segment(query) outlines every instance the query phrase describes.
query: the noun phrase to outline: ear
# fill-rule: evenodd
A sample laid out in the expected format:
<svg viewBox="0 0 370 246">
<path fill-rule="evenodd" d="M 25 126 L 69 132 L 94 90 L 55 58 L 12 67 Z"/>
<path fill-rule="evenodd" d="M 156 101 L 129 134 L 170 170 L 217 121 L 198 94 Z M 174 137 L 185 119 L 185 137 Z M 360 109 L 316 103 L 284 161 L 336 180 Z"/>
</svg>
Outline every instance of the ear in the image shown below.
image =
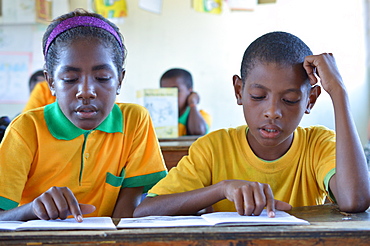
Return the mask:
<svg viewBox="0 0 370 246">
<path fill-rule="evenodd" d="M 54 80 L 47 70 L 44 70 L 44 75 L 45 79 L 47 82 L 52 95 L 54 96 L 56 95 L 55 88 Z"/>
<path fill-rule="evenodd" d="M 238 75 L 234 75 L 233 78 L 233 82 L 234 90 L 238 105 L 242 105 L 242 98 L 243 88 L 243 84 L 242 80 Z"/>
<path fill-rule="evenodd" d="M 311 110 L 315 104 L 317 99 L 321 93 L 321 87 L 317 85 L 314 85 L 310 90 L 309 99 L 308 104 L 307 104 L 305 113 L 308 114 L 309 114 Z"/>
<path fill-rule="evenodd" d="M 120 93 L 122 82 L 125 76 L 125 71 L 126 73 L 125 69 L 123 69 L 121 74 L 118 79 L 119 79 L 119 81 L 116 92 L 116 95 L 119 95 Z"/>
</svg>

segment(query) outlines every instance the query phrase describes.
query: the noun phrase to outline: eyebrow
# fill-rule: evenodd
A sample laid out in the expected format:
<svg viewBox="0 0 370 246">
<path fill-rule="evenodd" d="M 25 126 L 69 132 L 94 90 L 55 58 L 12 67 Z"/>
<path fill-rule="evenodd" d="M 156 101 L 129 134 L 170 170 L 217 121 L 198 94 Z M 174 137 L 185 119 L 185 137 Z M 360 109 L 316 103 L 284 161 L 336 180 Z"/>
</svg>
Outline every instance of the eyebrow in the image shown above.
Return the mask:
<svg viewBox="0 0 370 246">
<path fill-rule="evenodd" d="M 69 66 L 64 66 L 62 67 L 61 67 L 60 71 L 63 72 L 68 72 L 72 71 L 79 72 L 82 70 L 80 69 L 75 67 Z"/>
<path fill-rule="evenodd" d="M 100 65 L 94 66 L 92 69 L 92 71 L 103 70 L 109 70 L 113 71 L 114 70 L 111 66 L 111 65 L 106 64 L 102 64 Z"/>
<path fill-rule="evenodd" d="M 266 87 L 260 84 L 252 84 L 251 83 L 250 88 L 257 88 L 266 90 L 270 91 L 271 90 Z M 294 88 L 290 88 L 283 91 L 285 92 L 283 93 L 292 92 L 300 94 L 303 92 L 299 89 Z"/>
<path fill-rule="evenodd" d="M 102 64 L 100 65 L 94 66 L 92 69 L 92 71 L 105 70 L 107 70 L 114 71 L 112 67 L 108 64 Z M 80 72 L 81 70 L 81 69 L 76 67 L 70 66 L 64 66 L 61 68 L 61 72 L 69 72 L 71 71 L 76 72 Z"/>
</svg>

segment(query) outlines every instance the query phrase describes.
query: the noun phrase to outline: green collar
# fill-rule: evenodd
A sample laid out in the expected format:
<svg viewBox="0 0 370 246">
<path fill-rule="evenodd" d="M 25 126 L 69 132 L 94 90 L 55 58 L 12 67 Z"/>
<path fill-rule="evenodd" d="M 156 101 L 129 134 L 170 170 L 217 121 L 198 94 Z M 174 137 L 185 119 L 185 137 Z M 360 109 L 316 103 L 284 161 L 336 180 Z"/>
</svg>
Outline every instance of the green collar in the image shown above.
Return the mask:
<svg viewBox="0 0 370 246">
<path fill-rule="evenodd" d="M 190 107 L 187 107 L 186 111 L 179 117 L 178 122 L 182 124 L 183 125 L 187 125 L 187 120 L 190 113 Z"/>
<path fill-rule="evenodd" d="M 45 106 L 44 111 L 44 115 L 47 126 L 51 134 L 56 138 L 62 140 L 71 140 L 83 134 L 86 134 L 92 131 L 92 130 L 84 130 L 75 126 L 63 113 L 60 108 L 57 101 L 53 103 Z M 93 130 L 97 130 L 109 133 L 123 132 L 123 116 L 121 111 L 118 105 L 114 104 L 113 109 L 107 117 L 98 127 Z"/>
</svg>

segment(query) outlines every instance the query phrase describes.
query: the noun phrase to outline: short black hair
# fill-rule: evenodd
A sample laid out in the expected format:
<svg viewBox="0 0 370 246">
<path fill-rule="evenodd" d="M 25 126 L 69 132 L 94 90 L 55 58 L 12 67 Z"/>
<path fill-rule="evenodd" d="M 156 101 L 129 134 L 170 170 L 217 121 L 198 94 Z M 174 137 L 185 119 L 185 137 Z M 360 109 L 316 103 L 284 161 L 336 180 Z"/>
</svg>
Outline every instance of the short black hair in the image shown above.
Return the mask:
<svg viewBox="0 0 370 246">
<path fill-rule="evenodd" d="M 53 76 L 55 66 L 59 61 L 59 50 L 70 45 L 74 41 L 80 39 L 89 39 L 98 38 L 101 42 L 104 45 L 111 48 L 111 55 L 114 63 L 118 70 L 118 74 L 122 73 L 125 57 L 127 52 L 125 46 L 121 47 L 115 37 L 107 31 L 101 28 L 89 26 L 77 26 L 79 27 L 72 28 L 62 33 L 58 36 L 55 39 L 50 45 L 46 54 L 44 54 L 45 58 L 45 69 Z M 46 43 L 51 33 L 58 24 L 64 20 L 77 16 L 90 16 L 98 18 L 109 24 L 117 33 L 123 44 L 123 38 L 117 26 L 99 14 L 89 12 L 83 9 L 76 9 L 76 10 L 61 16 L 56 19 L 54 19 L 47 29 L 43 37 L 43 51 L 45 52 Z"/>
<path fill-rule="evenodd" d="M 29 86 L 33 83 L 37 82 L 38 81 L 38 77 L 44 77 L 44 73 L 43 70 L 38 70 L 34 72 L 31 76 L 29 80 Z"/>
<path fill-rule="evenodd" d="M 263 35 L 251 43 L 245 51 L 242 62 L 241 67 L 241 77 L 244 84 L 250 70 L 259 62 L 266 63 L 274 63 L 282 65 L 295 65 L 304 62 L 305 57 L 313 54 L 309 47 L 299 38 L 289 33 L 285 32 L 278 32 L 271 32 Z"/>
<path fill-rule="evenodd" d="M 160 80 L 161 81 L 164 79 L 170 78 L 181 77 L 184 79 L 186 87 L 189 89 L 192 89 L 193 87 L 193 81 L 192 76 L 190 72 L 184 69 L 178 68 L 168 69 L 161 77 Z"/>
</svg>

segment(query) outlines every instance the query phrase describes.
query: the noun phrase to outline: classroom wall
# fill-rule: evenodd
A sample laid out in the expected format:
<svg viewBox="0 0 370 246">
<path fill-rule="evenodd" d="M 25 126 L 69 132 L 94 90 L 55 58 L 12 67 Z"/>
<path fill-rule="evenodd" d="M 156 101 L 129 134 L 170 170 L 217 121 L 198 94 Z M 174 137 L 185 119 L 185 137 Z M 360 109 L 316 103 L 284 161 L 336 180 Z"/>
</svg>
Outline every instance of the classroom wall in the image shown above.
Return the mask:
<svg viewBox="0 0 370 246">
<path fill-rule="evenodd" d="M 201 96 L 201 107 L 213 116 L 212 130 L 245 124 L 241 106 L 236 105 L 232 84 L 232 76 L 239 73 L 242 56 L 245 49 L 255 38 L 267 32 L 279 30 L 294 33 L 309 45 L 314 53 L 333 52 L 348 90 L 354 118 L 364 144 L 366 140 L 366 128 L 369 115 L 369 93 L 366 80 L 365 7 L 364 1 L 328 0 L 279 0 L 274 4 L 259 4 L 253 12 L 233 12 L 225 8 L 221 15 L 197 13 L 192 9 L 190 0 L 163 0 L 163 9 L 160 15 L 148 12 L 138 7 L 138 0 L 128 0 L 128 17 L 118 24 L 122 31 L 128 51 L 126 66 L 126 76 L 119 101 L 136 102 L 136 91 L 145 88 L 158 88 L 160 75 L 169 68 L 180 67 L 187 69 L 193 74 L 194 88 Z M 303 117 L 302 125 L 322 124 L 334 129 L 333 110 L 329 96 L 324 91 L 310 114 Z M 0 115 L 14 115 L 23 108 L 23 104 L 0 104 Z M 35 67 L 42 66 L 41 48 L 32 48 L 35 53 Z M 88 7 L 89 0 L 71 1 L 74 7 Z M 42 29 L 38 26 L 35 30 L 33 42 L 37 43 Z"/>
</svg>

